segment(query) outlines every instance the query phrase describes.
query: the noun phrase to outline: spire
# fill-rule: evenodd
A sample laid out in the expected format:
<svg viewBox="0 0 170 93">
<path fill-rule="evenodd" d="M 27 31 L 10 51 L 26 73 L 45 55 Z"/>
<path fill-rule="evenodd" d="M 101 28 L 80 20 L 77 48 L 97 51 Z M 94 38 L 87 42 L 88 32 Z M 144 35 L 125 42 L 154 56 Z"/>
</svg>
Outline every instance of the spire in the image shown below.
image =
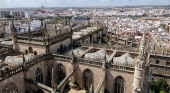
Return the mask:
<svg viewBox="0 0 170 93">
<path fill-rule="evenodd" d="M 57 27 L 55 23 L 55 30 L 57 30 Z"/>
<path fill-rule="evenodd" d="M 26 61 L 24 56 L 24 52 L 22 55 L 23 59 L 23 66 L 26 67 L 26 62 L 24 61 Z"/>
<path fill-rule="evenodd" d="M 5 26 L 3 22 L 2 25 L 2 30 L 5 34 Z"/>
<path fill-rule="evenodd" d="M 23 60 L 24 63 L 25 61 L 24 53 L 22 54 Z"/>
<path fill-rule="evenodd" d="M 106 67 L 107 58 L 107 54 L 105 50 L 104 60 L 103 58 L 103 64 L 102 68 L 105 69 Z"/>
<path fill-rule="evenodd" d="M 146 42 L 146 38 L 145 33 L 144 31 L 143 36 L 140 42 L 139 53 L 139 60 L 144 61 L 145 61 L 145 58 L 146 54 L 145 56 L 146 52 L 145 50 Z"/>
<path fill-rule="evenodd" d="M 41 27 L 43 27 L 43 21 L 42 16 L 40 20 L 41 22 Z"/>
<path fill-rule="evenodd" d="M 13 22 L 13 20 L 12 20 L 11 33 L 13 45 L 13 49 L 16 53 L 17 49 L 17 41 L 16 36 L 17 38 L 17 32 L 15 26 Z"/>
<path fill-rule="evenodd" d="M 50 41 L 50 36 L 48 32 L 47 36 L 46 40 L 47 38 L 47 45 L 45 42 L 46 52 L 47 54 L 51 54 L 50 46 L 51 42 Z"/>
<path fill-rule="evenodd" d="M 44 26 L 45 32 L 47 30 L 46 27 L 46 23 L 45 21 Z"/>
<path fill-rule="evenodd" d="M 73 49 L 72 47 L 71 52 L 72 62 L 76 61 L 75 60 L 75 55 L 74 54 Z"/>
<path fill-rule="evenodd" d="M 16 30 L 13 20 L 12 21 L 12 25 L 11 30 L 11 34 L 15 36 L 16 32 Z"/>
<path fill-rule="evenodd" d="M 27 34 L 28 34 L 28 39 L 30 43 L 30 37 L 31 37 L 30 33 L 31 31 L 30 26 L 29 26 Z"/>
<path fill-rule="evenodd" d="M 47 34 L 46 23 L 44 23 L 43 33 L 44 37 L 47 37 Z"/>
<path fill-rule="evenodd" d="M 52 76 L 51 82 L 53 91 L 54 90 L 56 90 L 56 82 L 55 84 L 56 80 L 55 82 L 55 76 L 54 67 L 52 67 L 51 71 L 52 69 L 52 75 L 51 78 Z M 54 93 L 55 93 L 55 92 L 54 91 Z"/>
<path fill-rule="evenodd" d="M 99 27 L 99 19 L 97 19 L 97 31 Z"/>
</svg>

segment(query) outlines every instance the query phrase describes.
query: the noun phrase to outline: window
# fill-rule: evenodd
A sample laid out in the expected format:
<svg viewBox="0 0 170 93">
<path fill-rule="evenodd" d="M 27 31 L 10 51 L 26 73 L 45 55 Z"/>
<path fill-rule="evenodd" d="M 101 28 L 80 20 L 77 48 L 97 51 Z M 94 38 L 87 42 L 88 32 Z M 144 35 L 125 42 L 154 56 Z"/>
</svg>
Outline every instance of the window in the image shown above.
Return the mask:
<svg viewBox="0 0 170 93">
<path fill-rule="evenodd" d="M 84 71 L 84 86 L 87 91 L 92 92 L 93 92 L 93 74 L 91 70 L 87 69 Z"/>
<path fill-rule="evenodd" d="M 57 70 L 58 74 L 58 78 L 57 82 L 60 83 L 65 77 L 65 69 L 63 65 L 62 64 L 58 64 L 58 70 L 57 68 L 58 72 Z"/>
<path fill-rule="evenodd" d="M 2 91 L 2 93 L 18 93 L 16 85 L 13 83 L 9 83 L 7 84 L 6 84 Z"/>
<path fill-rule="evenodd" d="M 115 93 L 124 93 L 124 79 L 120 76 L 118 76 L 115 80 Z"/>
<path fill-rule="evenodd" d="M 166 65 L 169 65 L 170 63 L 168 60 L 166 63 Z"/>
<path fill-rule="evenodd" d="M 39 67 L 36 72 L 36 82 L 43 83 L 43 76 L 42 71 Z"/>
<path fill-rule="evenodd" d="M 159 64 L 159 60 L 156 60 L 156 64 Z"/>
</svg>

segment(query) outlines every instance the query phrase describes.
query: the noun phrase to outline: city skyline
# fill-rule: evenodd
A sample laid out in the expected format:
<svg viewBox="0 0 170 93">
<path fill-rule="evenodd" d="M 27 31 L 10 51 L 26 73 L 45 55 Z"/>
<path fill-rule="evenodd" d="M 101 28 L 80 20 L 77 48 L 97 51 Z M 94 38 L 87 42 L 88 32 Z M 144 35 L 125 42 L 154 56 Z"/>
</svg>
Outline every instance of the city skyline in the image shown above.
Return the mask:
<svg viewBox="0 0 170 93">
<path fill-rule="evenodd" d="M 136 1 L 138 0 L 28 0 L 30 1 L 24 0 L 0 0 L 0 8 L 5 8 L 22 7 L 39 7 L 43 5 L 46 7 L 81 7 L 79 6 L 83 7 L 87 7 L 100 6 L 118 6 L 133 5 L 131 6 L 140 5 L 170 5 L 170 1 L 168 0 L 140 0 Z"/>
</svg>

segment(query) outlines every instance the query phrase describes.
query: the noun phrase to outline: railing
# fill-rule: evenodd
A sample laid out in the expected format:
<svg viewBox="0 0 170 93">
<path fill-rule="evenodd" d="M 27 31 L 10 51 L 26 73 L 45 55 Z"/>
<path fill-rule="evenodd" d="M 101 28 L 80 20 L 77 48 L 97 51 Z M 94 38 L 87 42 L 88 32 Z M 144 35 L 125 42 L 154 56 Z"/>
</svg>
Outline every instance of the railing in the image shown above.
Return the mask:
<svg viewBox="0 0 170 93">
<path fill-rule="evenodd" d="M 97 61 L 87 60 L 79 58 L 78 57 L 77 62 L 84 64 L 86 64 L 93 65 L 101 67 L 103 66 L 103 63 L 99 61 Z"/>
<path fill-rule="evenodd" d="M 52 37 L 50 39 L 51 44 L 54 44 L 58 42 L 66 39 L 71 37 L 71 32 L 67 32 L 69 33 L 64 33 L 60 35 Z"/>
<path fill-rule="evenodd" d="M 33 65 L 42 61 L 46 59 L 48 59 L 52 57 L 52 55 L 48 54 L 40 54 L 42 55 L 38 55 L 37 57 L 27 60 L 26 60 L 25 64 L 26 62 L 25 68 L 23 63 L 16 67 L 12 68 L 7 68 L 6 72 L 5 70 L 1 70 L 0 77 L 0 81 L 1 81 L 19 72 L 24 70 L 25 69 Z"/>
<path fill-rule="evenodd" d="M 69 56 L 57 54 L 53 54 L 53 58 L 54 57 L 58 59 L 70 60 L 73 59 Z"/>
<path fill-rule="evenodd" d="M 13 69 L 11 69 L 11 68 L 6 71 L 5 72 L 1 70 L 0 81 L 1 81 L 19 72 L 23 70 L 24 66 L 23 68 L 23 65 L 19 65 L 21 66 L 16 67 Z"/>
<path fill-rule="evenodd" d="M 40 54 L 42 55 L 38 55 L 37 57 L 30 59 L 29 58 L 26 62 L 26 67 L 29 67 L 35 64 L 44 60 L 44 58 L 45 60 L 47 55 L 45 54 Z"/>
<path fill-rule="evenodd" d="M 43 43 L 48 41 L 49 38 L 49 43 L 50 41 L 52 45 L 53 44 L 54 44 L 58 42 L 66 39 L 71 37 L 71 32 L 66 32 L 68 33 L 63 33 L 56 36 L 55 36 L 48 38 L 43 38 L 44 37 L 36 38 L 30 38 L 30 41 L 29 40 L 29 38 L 27 37 L 17 36 L 17 39 L 20 40 L 28 41 L 31 42 L 39 42 Z"/>
<path fill-rule="evenodd" d="M 13 47 L 11 46 L 9 47 L 8 47 L 0 49 L 0 57 L 4 58 L 5 57 L 10 53 L 13 51 Z"/>
<path fill-rule="evenodd" d="M 132 71 L 132 73 L 135 69 L 134 65 L 133 64 L 129 64 L 125 63 L 122 64 L 118 63 L 120 64 L 116 64 L 112 63 L 114 64 L 110 64 L 110 68 L 113 69 L 123 70 L 128 71 Z"/>
</svg>

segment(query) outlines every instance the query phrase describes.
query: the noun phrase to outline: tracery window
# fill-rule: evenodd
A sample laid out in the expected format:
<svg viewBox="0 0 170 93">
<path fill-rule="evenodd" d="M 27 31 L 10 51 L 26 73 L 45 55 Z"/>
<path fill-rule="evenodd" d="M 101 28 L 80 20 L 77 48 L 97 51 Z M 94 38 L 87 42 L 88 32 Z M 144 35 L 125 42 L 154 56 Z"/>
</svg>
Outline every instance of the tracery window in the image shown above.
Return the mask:
<svg viewBox="0 0 170 93">
<path fill-rule="evenodd" d="M 124 87 L 125 83 L 124 85 L 124 79 L 120 76 L 118 76 L 115 80 L 115 93 L 124 93 Z"/>
<path fill-rule="evenodd" d="M 36 82 L 43 83 L 43 74 L 42 69 L 38 68 L 36 72 Z"/>
<path fill-rule="evenodd" d="M 91 91 L 92 93 L 93 89 L 93 74 L 91 70 L 87 69 L 84 71 L 84 86 L 87 91 Z"/>
<path fill-rule="evenodd" d="M 2 93 L 18 93 L 16 85 L 13 83 L 9 83 L 7 84 L 6 84 L 2 91 Z"/>
<path fill-rule="evenodd" d="M 58 70 L 57 68 L 58 76 L 58 80 L 56 81 L 61 82 L 65 77 L 65 69 L 63 65 L 62 64 L 58 64 Z"/>
</svg>

